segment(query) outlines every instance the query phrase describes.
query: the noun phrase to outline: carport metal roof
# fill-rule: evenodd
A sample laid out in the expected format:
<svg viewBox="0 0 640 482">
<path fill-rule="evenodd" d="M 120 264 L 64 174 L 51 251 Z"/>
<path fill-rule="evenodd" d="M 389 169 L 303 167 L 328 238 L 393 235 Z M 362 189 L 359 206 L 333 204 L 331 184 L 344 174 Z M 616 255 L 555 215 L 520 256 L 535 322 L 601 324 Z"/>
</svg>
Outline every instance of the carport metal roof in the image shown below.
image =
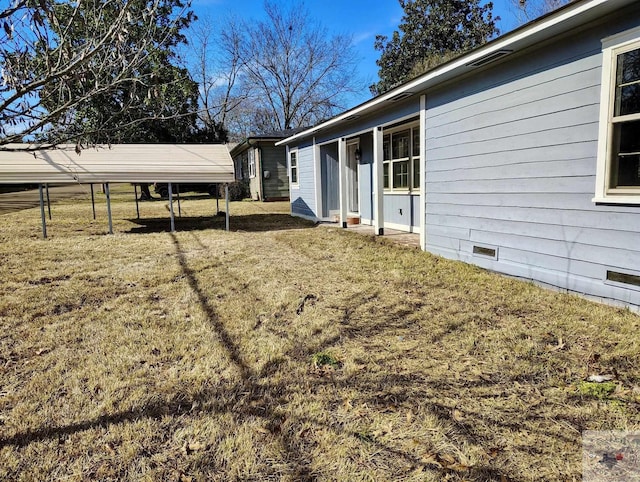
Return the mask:
<svg viewBox="0 0 640 482">
<path fill-rule="evenodd" d="M 171 232 L 175 230 L 171 183 L 200 183 L 227 184 L 235 181 L 233 161 L 226 145 L 216 144 L 118 144 L 93 146 L 78 150 L 74 144 L 48 149 L 26 144 L 10 144 L 0 147 L 0 183 L 11 184 L 40 184 L 40 201 L 43 237 L 47 238 L 43 191 L 43 184 L 105 184 L 109 219 L 109 233 L 113 233 L 112 226 L 109 187 L 110 182 L 141 183 L 164 182 L 169 184 L 169 204 L 171 220 Z M 226 229 L 229 230 L 228 186 L 226 190 Z"/>
<path fill-rule="evenodd" d="M 25 148 L 33 146 L 11 144 L 0 148 L 0 183 L 104 183 L 115 182 L 142 183 L 163 182 L 184 183 L 188 182 L 227 183 L 235 182 L 233 161 L 225 144 L 117 144 L 86 147 L 77 153 L 75 146 L 60 146 L 55 149 L 47 149 L 26 151 Z"/>
</svg>

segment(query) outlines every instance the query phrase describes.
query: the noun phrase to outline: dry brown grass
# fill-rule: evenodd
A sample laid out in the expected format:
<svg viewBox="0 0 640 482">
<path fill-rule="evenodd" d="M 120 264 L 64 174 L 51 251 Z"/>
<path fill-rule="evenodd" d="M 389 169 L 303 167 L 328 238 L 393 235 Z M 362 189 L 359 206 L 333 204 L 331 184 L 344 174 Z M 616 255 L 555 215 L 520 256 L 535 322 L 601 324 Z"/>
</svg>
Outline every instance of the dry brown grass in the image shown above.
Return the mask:
<svg viewBox="0 0 640 482">
<path fill-rule="evenodd" d="M 90 202 L 55 203 L 47 241 L 39 239 L 39 210 L 2 215 L 0 263 L 0 478 L 8 480 L 453 480 L 580 480 L 581 431 L 588 429 L 639 429 L 640 316 L 550 291 L 376 239 L 289 218 L 287 204 L 232 203 L 232 233 L 222 231 L 224 220 L 204 217 L 216 207 L 210 199 L 185 199 L 182 210 L 192 218 L 178 220 L 179 233 L 170 234 L 165 202 L 141 203 L 142 222 L 136 221 L 131 195 L 114 193 L 114 236 L 106 236 L 106 216 L 101 207 L 98 221 L 92 221 Z M 578 384 L 592 373 L 614 374 L 617 390 L 608 400 L 580 394 Z M 339 361 L 323 365 L 320 351 Z"/>
</svg>

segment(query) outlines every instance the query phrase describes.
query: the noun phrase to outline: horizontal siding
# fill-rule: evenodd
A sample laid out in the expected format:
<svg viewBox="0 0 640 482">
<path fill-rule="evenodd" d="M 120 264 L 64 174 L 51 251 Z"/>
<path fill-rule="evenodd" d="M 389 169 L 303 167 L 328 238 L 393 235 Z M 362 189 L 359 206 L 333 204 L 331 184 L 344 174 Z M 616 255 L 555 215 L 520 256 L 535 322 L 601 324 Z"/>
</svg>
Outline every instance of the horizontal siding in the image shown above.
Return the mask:
<svg viewBox="0 0 640 482">
<path fill-rule="evenodd" d="M 271 198 L 283 198 L 289 196 L 289 188 L 287 167 L 286 158 L 286 150 L 284 146 L 279 147 L 271 146 L 261 146 L 262 171 L 269 171 L 269 178 L 263 177 L 263 194 L 265 199 L 268 200 Z"/>
<path fill-rule="evenodd" d="M 313 154 L 313 146 L 306 146 L 298 149 L 298 185 L 291 185 L 290 194 L 290 198 L 292 209 L 292 214 L 313 218 L 318 218 L 315 197 L 315 184 Z"/>
<path fill-rule="evenodd" d="M 598 133 L 601 65 L 601 39 L 621 29 L 611 18 L 605 26 L 569 35 L 548 46 L 513 58 L 501 65 L 427 95 L 427 121 L 425 137 L 427 146 L 427 250 L 495 270 L 587 294 L 640 306 L 640 290 L 605 283 L 606 269 L 632 270 L 640 268 L 640 207 L 596 205 L 590 200 L 594 197 Z M 473 245 L 497 247 L 497 259 L 473 255 Z M 638 8 L 633 11 L 638 23 Z"/>
<path fill-rule="evenodd" d="M 392 224 L 399 229 L 405 229 L 410 232 L 411 227 L 419 227 L 420 204 L 420 196 L 415 194 L 384 194 L 384 211 L 383 215 L 385 224 Z"/>
</svg>

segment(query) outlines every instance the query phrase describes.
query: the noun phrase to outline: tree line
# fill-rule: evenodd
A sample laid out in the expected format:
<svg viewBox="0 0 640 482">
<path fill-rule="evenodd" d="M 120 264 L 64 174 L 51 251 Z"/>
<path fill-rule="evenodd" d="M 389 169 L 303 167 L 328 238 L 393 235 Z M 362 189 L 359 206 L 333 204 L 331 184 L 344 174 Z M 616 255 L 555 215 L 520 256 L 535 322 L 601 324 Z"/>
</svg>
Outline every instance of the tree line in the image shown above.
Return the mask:
<svg viewBox="0 0 640 482">
<path fill-rule="evenodd" d="M 82 145 L 129 142 L 225 142 L 259 134 L 313 125 L 348 107 L 349 95 L 367 88 L 357 76 L 358 61 L 350 35 L 332 34 L 300 4 L 265 1 L 263 19 L 227 18 L 217 23 L 210 19 L 198 19 L 186 0 L 10 0 L 0 11 L 0 149 L 25 149 L 15 144 L 26 141 L 53 146 L 63 143 Z M 376 36 L 375 47 L 379 52 L 379 80 L 369 88 L 373 95 L 380 94 L 457 55 L 482 44 L 499 34 L 490 2 L 451 0 L 398 0 L 405 14 L 392 37 Z M 563 4 L 569 0 L 512 0 L 522 23 Z"/>
</svg>

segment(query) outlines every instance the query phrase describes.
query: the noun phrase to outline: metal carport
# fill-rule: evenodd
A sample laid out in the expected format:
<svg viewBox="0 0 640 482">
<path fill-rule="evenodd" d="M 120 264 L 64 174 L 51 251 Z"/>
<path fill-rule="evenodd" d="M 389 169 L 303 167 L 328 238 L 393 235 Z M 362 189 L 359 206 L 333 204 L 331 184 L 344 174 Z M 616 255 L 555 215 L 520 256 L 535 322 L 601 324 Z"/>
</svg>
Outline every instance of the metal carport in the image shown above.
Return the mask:
<svg viewBox="0 0 640 482">
<path fill-rule="evenodd" d="M 215 183 L 227 185 L 235 180 L 233 162 L 226 145 L 218 144 L 118 144 L 93 146 L 79 149 L 74 145 L 59 146 L 54 149 L 40 149 L 36 146 L 25 144 L 8 144 L 0 148 L 0 183 L 15 184 L 39 184 L 44 238 L 46 235 L 46 228 L 42 190 L 43 184 L 105 184 L 109 217 L 109 232 L 112 234 L 110 200 L 108 185 L 115 182 L 136 183 L 169 182 L 170 200 L 171 230 L 174 231 L 174 219 L 171 183 Z M 226 227 L 229 228 L 228 187 L 226 191 Z"/>
</svg>

